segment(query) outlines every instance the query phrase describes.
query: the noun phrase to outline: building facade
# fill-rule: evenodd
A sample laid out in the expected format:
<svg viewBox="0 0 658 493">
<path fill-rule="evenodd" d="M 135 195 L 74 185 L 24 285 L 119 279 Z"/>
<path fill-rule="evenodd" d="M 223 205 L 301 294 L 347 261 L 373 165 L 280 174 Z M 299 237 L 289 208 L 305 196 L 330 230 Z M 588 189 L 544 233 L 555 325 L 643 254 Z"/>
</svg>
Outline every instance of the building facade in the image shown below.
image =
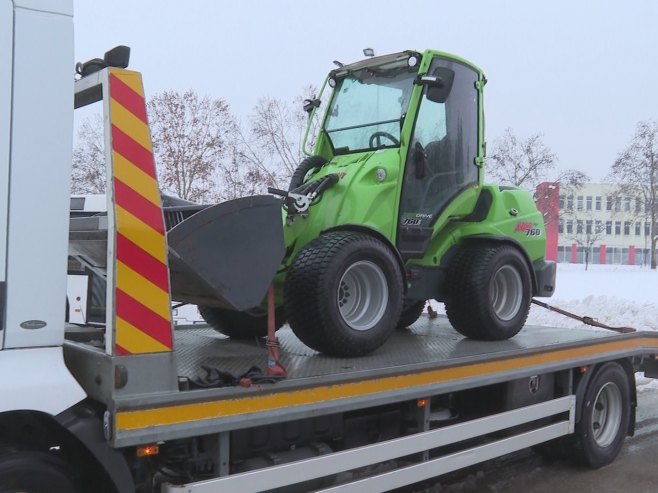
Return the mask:
<svg viewBox="0 0 658 493">
<path fill-rule="evenodd" d="M 547 257 L 561 262 L 603 264 L 650 265 L 650 225 L 645 204 L 641 197 L 620 195 L 612 184 L 589 183 L 577 188 L 546 182 L 539 185 L 536 192 L 537 205 L 544 215 L 547 232 Z"/>
</svg>

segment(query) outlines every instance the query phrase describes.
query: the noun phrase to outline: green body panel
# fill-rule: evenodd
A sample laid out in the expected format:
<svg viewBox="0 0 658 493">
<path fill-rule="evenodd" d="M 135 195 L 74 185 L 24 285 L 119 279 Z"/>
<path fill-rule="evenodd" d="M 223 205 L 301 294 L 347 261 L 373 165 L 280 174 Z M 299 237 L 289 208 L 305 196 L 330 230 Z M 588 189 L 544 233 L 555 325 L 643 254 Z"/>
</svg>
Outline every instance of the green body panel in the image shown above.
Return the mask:
<svg viewBox="0 0 658 493">
<path fill-rule="evenodd" d="M 398 231 L 400 202 L 407 159 L 415 122 L 423 94 L 423 85 L 415 84 L 410 94 L 406 115 L 400 129 L 400 146 L 334 156 L 328 132 L 321 131 L 316 140 L 314 154 L 325 158 L 330 162 L 321 169 L 307 175 L 305 182 L 313 181 L 332 173 L 340 173 L 341 179 L 314 201 L 305 215 L 283 216 L 287 255 L 274 283 L 281 285 L 285 280 L 285 270 L 304 246 L 329 229 L 368 228 L 377 232 L 395 249 Z M 483 89 L 486 80 L 481 70 L 465 60 L 443 52 L 429 50 L 424 52 L 417 69 L 419 74 L 426 73 L 435 57 L 456 61 L 471 68 L 477 75 L 476 89 L 477 95 L 477 150 L 474 165 L 480 169 L 476 182 L 455 194 L 432 222 L 432 236 L 424 257 L 406 260 L 416 265 L 439 266 L 444 255 L 452 246 L 458 244 L 468 237 L 481 237 L 509 238 L 522 246 L 531 262 L 544 258 L 546 240 L 543 220 L 528 192 L 520 189 L 502 189 L 494 185 L 484 185 L 483 169 L 485 144 L 484 134 Z M 483 220 L 474 221 L 462 220 L 472 213 L 482 190 L 488 190 L 493 199 L 490 209 Z M 326 127 L 330 105 L 328 104 L 322 122 L 322 129 Z M 309 121 L 313 119 L 316 109 L 312 110 Z M 329 86 L 326 80 L 322 90 Z"/>
<path fill-rule="evenodd" d="M 542 214 L 537 210 L 531 196 L 526 190 L 518 188 L 500 190 L 499 186 L 487 184 L 482 189 L 491 193 L 493 200 L 488 213 L 484 219 L 476 222 L 462 221 L 455 219 L 448 221 L 445 227 L 434 235 L 428 249 L 428 254 L 421 259 L 412 259 L 410 263 L 427 266 L 438 266 L 446 252 L 453 246 L 473 237 L 482 238 L 508 239 L 522 246 L 531 262 L 543 259 L 545 255 L 545 246 L 546 240 L 544 223 Z M 516 215 L 512 215 L 509 211 L 517 211 Z M 471 204 L 470 200 L 466 199 L 465 204 Z"/>
</svg>

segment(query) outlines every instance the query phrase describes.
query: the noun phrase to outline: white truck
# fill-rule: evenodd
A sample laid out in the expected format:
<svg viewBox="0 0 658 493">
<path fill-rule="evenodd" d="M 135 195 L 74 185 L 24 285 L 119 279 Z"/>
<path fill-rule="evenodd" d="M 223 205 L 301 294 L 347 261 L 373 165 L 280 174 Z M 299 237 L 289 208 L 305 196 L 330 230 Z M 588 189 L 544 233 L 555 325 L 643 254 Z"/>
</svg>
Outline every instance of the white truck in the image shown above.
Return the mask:
<svg viewBox="0 0 658 493">
<path fill-rule="evenodd" d="M 387 491 L 531 446 L 596 468 L 611 462 L 634 429 L 636 401 L 634 371 L 657 376 L 658 334 L 648 333 L 619 334 L 595 330 L 527 327 L 512 340 L 489 342 L 468 341 L 453 331 L 445 320 L 423 317 L 408 330 L 400 330 L 375 353 L 359 358 L 331 358 L 306 348 L 285 326 L 278 332 L 288 379 L 274 382 L 246 370 L 265 361 L 263 340 L 232 340 L 203 325 L 172 330 L 169 254 L 153 163 L 140 74 L 125 69 L 126 60 L 111 54 L 95 70 L 74 82 L 72 0 L 4 0 L 0 1 L 0 245 L 0 469 L 0 491 L 39 493 L 128 492 Z M 82 223 L 69 217 L 69 187 L 74 106 L 103 101 L 108 177 L 107 214 Z M 95 244 L 106 256 L 96 260 L 106 275 L 105 324 L 86 327 L 67 325 L 64 312 L 68 254 L 85 256 L 85 244 Z M 45 207 L 36 207 L 28 197 L 38 195 Z"/>
</svg>

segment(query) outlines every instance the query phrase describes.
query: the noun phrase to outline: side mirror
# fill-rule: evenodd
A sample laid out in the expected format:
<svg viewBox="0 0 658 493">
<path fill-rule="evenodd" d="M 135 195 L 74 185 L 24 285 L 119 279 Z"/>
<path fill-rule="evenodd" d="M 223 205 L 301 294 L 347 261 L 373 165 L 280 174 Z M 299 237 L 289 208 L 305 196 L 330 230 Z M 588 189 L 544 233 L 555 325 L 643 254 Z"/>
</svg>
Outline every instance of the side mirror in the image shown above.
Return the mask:
<svg viewBox="0 0 658 493">
<path fill-rule="evenodd" d="M 303 110 L 310 115 L 314 108 L 319 108 L 321 103 L 320 99 L 314 98 L 312 99 L 305 99 L 303 103 Z"/>
<path fill-rule="evenodd" d="M 415 82 L 427 86 L 426 96 L 428 100 L 437 103 L 444 103 L 447 99 L 450 93 L 454 80 L 454 71 L 444 67 L 438 67 L 434 70 L 432 75 L 420 75 Z"/>
</svg>

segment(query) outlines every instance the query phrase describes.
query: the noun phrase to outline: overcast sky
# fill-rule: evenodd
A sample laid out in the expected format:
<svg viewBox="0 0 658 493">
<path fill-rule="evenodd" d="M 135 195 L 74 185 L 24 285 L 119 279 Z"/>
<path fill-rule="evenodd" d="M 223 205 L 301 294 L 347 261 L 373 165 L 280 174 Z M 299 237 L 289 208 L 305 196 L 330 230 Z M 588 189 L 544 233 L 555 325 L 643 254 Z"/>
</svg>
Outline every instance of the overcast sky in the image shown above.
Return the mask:
<svg viewBox="0 0 658 493">
<path fill-rule="evenodd" d="M 336 59 L 346 63 L 363 58 L 362 48 L 373 47 L 380 54 L 411 49 L 438 49 L 459 55 L 482 67 L 489 81 L 485 90 L 486 133 L 490 144 L 509 126 L 519 137 L 542 132 L 546 144 L 559 156 L 559 167 L 585 170 L 594 180 L 603 180 L 618 152 L 628 143 L 639 120 L 658 119 L 658 2 L 652 0 L 600 1 L 452 1 L 436 0 L 379 1 L 335 0 L 329 1 L 184 0 L 75 0 L 76 61 L 98 57 L 118 43 L 131 46 L 131 68 L 143 72 L 146 96 L 162 91 L 194 89 L 201 94 L 226 99 L 238 117 L 245 119 L 260 96 L 273 96 L 291 101 L 307 84 L 320 84 Z"/>
</svg>

